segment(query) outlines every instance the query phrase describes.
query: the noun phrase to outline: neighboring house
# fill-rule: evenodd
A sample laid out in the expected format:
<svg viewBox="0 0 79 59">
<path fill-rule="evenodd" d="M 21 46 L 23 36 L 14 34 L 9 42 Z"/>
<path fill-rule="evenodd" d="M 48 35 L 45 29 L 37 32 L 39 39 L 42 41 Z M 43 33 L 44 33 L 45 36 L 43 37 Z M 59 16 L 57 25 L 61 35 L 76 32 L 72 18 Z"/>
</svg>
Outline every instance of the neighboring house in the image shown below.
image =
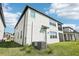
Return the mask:
<svg viewBox="0 0 79 59">
<path fill-rule="evenodd" d="M 14 40 L 14 35 L 12 33 L 6 32 L 5 32 L 4 36 L 4 40 Z"/>
<path fill-rule="evenodd" d="M 4 34 L 4 30 L 6 26 L 5 23 L 3 13 L 2 6 L 0 2 L 0 41 L 2 41 Z"/>
<path fill-rule="evenodd" d="M 14 41 L 22 45 L 24 45 L 29 44 L 27 45 L 33 44 L 35 46 L 43 47 L 44 45 L 54 43 L 61 41 L 63 41 L 63 33 L 62 28 L 63 30 L 62 25 L 62 23 L 56 20 L 51 17 L 50 17 L 39 11 L 29 6 L 26 6 L 20 18 L 15 27 L 15 37 Z"/>
<path fill-rule="evenodd" d="M 79 32 L 78 32 L 72 28 L 70 27 L 63 27 L 64 36 L 64 40 L 67 41 L 75 40 L 79 39 Z"/>
</svg>

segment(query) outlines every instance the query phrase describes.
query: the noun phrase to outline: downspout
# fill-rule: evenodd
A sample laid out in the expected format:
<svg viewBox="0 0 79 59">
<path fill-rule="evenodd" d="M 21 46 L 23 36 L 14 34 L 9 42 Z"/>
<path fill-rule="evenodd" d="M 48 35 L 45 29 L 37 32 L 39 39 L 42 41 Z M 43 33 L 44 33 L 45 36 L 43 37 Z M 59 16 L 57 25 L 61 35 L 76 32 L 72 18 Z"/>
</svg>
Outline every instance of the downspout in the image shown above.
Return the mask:
<svg viewBox="0 0 79 59">
<path fill-rule="evenodd" d="M 47 49 L 47 32 L 46 34 L 47 30 L 46 32 L 47 28 L 45 31 L 45 37 L 46 47 Z"/>
<path fill-rule="evenodd" d="M 24 20 L 23 31 L 23 36 L 22 45 L 24 45 L 24 38 L 25 40 L 24 36 L 25 37 L 24 33 L 25 35 L 25 21 L 26 17 L 25 19 L 26 14 L 26 12 L 24 16 Z"/>
<path fill-rule="evenodd" d="M 33 22 L 32 20 L 31 31 L 31 43 L 32 45 L 33 35 Z"/>
</svg>

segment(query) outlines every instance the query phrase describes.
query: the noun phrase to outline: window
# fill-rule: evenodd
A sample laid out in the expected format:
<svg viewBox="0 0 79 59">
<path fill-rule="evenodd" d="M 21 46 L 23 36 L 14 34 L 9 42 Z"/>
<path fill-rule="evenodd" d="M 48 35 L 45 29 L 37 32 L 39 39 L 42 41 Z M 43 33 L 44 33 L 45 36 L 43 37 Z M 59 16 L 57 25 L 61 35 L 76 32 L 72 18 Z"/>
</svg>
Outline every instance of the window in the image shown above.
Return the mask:
<svg viewBox="0 0 79 59">
<path fill-rule="evenodd" d="M 35 11 L 31 10 L 31 17 L 35 18 Z"/>
<path fill-rule="evenodd" d="M 21 32 L 20 39 L 22 39 L 22 30 Z"/>
<path fill-rule="evenodd" d="M 19 31 L 18 34 L 17 38 L 19 39 Z"/>
<path fill-rule="evenodd" d="M 57 33 L 55 32 L 50 31 L 50 39 L 55 38 L 57 38 Z"/>
<path fill-rule="evenodd" d="M 62 31 L 62 24 L 58 24 L 58 30 Z"/>
<path fill-rule="evenodd" d="M 53 38 L 53 35 L 50 35 L 50 38 Z"/>
<path fill-rule="evenodd" d="M 50 25 L 56 26 L 56 23 L 54 23 L 50 22 Z"/>
</svg>

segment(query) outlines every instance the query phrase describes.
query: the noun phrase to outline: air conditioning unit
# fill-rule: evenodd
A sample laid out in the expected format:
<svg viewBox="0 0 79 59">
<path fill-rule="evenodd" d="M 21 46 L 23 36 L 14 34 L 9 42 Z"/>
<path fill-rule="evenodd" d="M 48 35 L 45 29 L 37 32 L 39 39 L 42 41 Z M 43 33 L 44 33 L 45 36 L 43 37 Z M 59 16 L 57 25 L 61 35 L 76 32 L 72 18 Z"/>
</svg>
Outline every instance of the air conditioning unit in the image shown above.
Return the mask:
<svg viewBox="0 0 79 59">
<path fill-rule="evenodd" d="M 32 46 L 33 46 L 37 49 L 42 50 L 40 49 L 45 49 L 46 47 L 46 42 L 32 42 Z"/>
</svg>

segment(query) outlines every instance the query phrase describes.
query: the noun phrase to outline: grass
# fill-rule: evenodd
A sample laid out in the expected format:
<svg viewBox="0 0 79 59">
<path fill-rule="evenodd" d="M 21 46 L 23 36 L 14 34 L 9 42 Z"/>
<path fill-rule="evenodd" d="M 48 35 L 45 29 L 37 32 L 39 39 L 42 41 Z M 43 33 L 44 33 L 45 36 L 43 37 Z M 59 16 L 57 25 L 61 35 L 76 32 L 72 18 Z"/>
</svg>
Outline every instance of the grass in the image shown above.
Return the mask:
<svg viewBox="0 0 79 59">
<path fill-rule="evenodd" d="M 62 56 L 79 56 L 79 42 L 75 42 L 71 41 L 73 42 L 62 42 L 49 45 L 52 49 L 53 53 L 53 55 Z"/>
<path fill-rule="evenodd" d="M 5 42 L 1 42 L 0 45 L 0 56 L 49 56 L 47 55 L 52 56 L 79 56 L 79 41 L 75 42 L 74 41 L 70 42 L 61 42 L 48 45 L 48 48 L 46 49 L 38 50 L 31 46 L 32 45 L 28 46 L 29 45 L 24 46 L 24 47 L 18 44 L 13 42 L 14 41 L 9 41 Z"/>
<path fill-rule="evenodd" d="M 0 42 L 0 56 L 12 56 L 16 55 L 14 56 L 19 55 L 23 55 L 24 52 L 22 52 L 19 50 L 23 47 L 22 46 L 17 44 L 17 43 L 12 42 L 14 41 L 9 42 L 11 41 L 7 42 Z"/>
</svg>

